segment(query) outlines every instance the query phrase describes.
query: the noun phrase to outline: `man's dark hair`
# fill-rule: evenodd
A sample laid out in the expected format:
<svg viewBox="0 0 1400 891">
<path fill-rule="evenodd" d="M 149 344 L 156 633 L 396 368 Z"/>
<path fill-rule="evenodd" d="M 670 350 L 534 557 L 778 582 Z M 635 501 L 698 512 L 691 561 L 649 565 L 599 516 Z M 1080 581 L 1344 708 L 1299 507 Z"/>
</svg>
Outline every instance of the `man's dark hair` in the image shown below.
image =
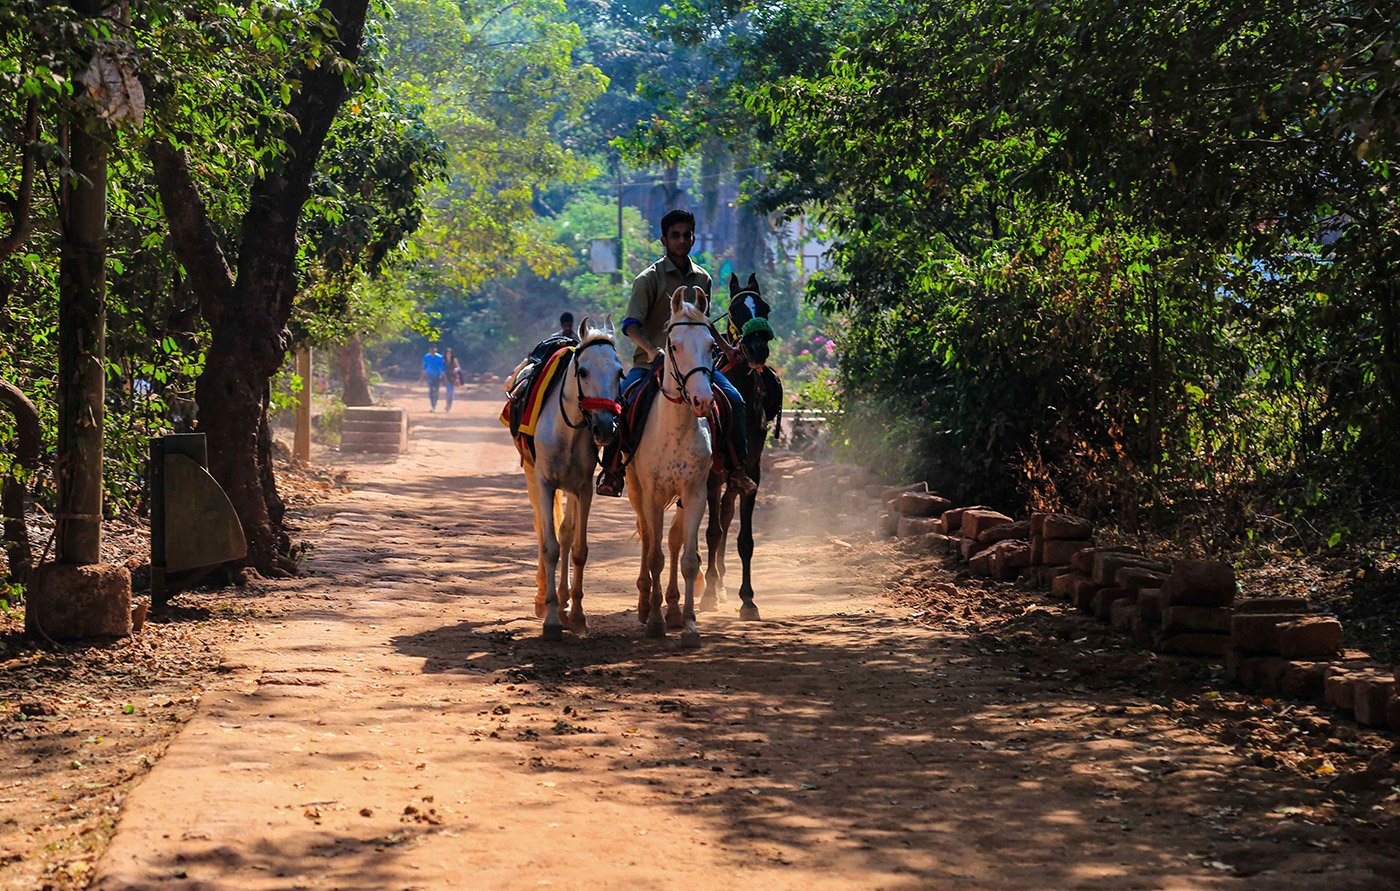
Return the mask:
<svg viewBox="0 0 1400 891">
<path fill-rule="evenodd" d="M 693 230 L 697 224 L 694 216 L 691 212 L 679 209 L 675 209 L 666 213 L 660 220 L 660 234 L 664 236 L 670 227 L 678 223 L 689 223 Z"/>
<path fill-rule="evenodd" d="M 564 311 L 559 318 L 560 325 L 572 327 L 574 323 L 574 315 L 570 312 Z"/>
</svg>

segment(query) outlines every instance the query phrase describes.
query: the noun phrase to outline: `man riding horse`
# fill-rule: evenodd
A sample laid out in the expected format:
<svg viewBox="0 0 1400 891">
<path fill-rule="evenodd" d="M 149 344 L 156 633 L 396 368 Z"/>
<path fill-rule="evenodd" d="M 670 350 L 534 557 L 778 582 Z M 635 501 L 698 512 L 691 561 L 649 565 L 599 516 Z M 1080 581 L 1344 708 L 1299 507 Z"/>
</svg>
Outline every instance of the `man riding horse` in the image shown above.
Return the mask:
<svg viewBox="0 0 1400 891">
<path fill-rule="evenodd" d="M 624 394 L 658 367 L 663 353 L 658 344 L 666 343 L 665 328 L 671 314 L 670 297 L 679 287 L 694 287 L 710 294 L 711 278 L 707 272 L 692 263 L 689 256 L 695 241 L 695 217 L 685 210 L 671 210 L 660 221 L 661 242 L 666 254 L 636 277 L 621 330 L 634 344 L 633 366 L 622 382 Z M 714 372 L 713 387 L 722 392 L 729 404 L 729 423 L 724 425 L 729 448 L 715 450 L 727 454 L 728 484 L 740 493 L 753 493 L 758 488 L 745 469 L 748 457 L 745 403 L 737 389 L 722 373 Z M 627 434 L 615 438 L 604 451 L 601 470 L 597 482 L 597 493 L 616 497 L 622 494 L 624 486 L 621 450 Z"/>
</svg>

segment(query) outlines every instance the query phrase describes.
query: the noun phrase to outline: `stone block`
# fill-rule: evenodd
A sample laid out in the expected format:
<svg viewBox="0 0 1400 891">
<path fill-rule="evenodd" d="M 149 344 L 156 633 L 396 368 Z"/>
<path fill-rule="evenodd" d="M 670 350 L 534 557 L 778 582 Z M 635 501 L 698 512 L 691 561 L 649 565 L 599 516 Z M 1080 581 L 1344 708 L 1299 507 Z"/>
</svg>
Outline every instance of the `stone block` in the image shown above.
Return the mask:
<svg viewBox="0 0 1400 891">
<path fill-rule="evenodd" d="M 962 519 L 964 514 L 970 510 L 991 510 L 985 506 L 976 506 L 974 507 L 965 507 L 953 508 L 944 512 L 940 518 L 943 534 L 950 534 L 961 532 Z"/>
<path fill-rule="evenodd" d="M 1072 593 L 1071 601 L 1076 608 L 1085 613 L 1092 613 L 1094 595 L 1105 586 L 1097 583 L 1090 578 L 1076 583 Z"/>
<path fill-rule="evenodd" d="M 890 537 L 896 535 L 900 518 L 898 513 L 885 511 L 880 514 L 878 524 L 878 533 L 884 537 Z"/>
<path fill-rule="evenodd" d="M 1115 603 L 1123 599 L 1131 603 L 1135 603 L 1136 594 L 1125 589 L 1114 587 L 1107 587 L 1099 590 L 1094 595 L 1092 603 L 1092 612 L 1094 616 L 1105 622 L 1111 621 L 1112 609 Z"/>
<path fill-rule="evenodd" d="M 1023 541 L 1008 540 L 992 544 L 985 553 L 990 557 L 990 566 L 993 577 L 1003 580 L 1015 579 L 1020 571 L 1030 565 L 1030 552 L 1029 545 Z"/>
<path fill-rule="evenodd" d="M 1115 573 L 1114 582 L 1116 586 L 1131 590 L 1138 591 L 1144 589 L 1160 589 L 1167 576 L 1164 573 L 1145 568 L 1141 566 L 1126 566 L 1121 568 Z"/>
<path fill-rule="evenodd" d="M 962 514 L 961 532 L 964 537 L 978 538 L 982 532 L 995 526 L 1013 523 L 1013 519 L 1005 514 L 990 509 L 968 509 Z"/>
<path fill-rule="evenodd" d="M 1222 634 L 1196 633 L 1187 633 L 1164 636 L 1161 641 L 1160 649 L 1162 653 L 1209 658 L 1220 658 L 1225 656 L 1229 646 L 1229 636 Z"/>
<path fill-rule="evenodd" d="M 1044 539 L 1033 531 L 1029 539 L 1031 551 L 1032 566 L 1038 566 L 1043 565 L 1044 543 Z"/>
<path fill-rule="evenodd" d="M 1308 601 L 1302 598 L 1284 597 L 1265 597 L 1239 600 L 1233 604 L 1235 611 L 1240 614 L 1279 613 L 1294 615 L 1307 613 L 1310 609 Z"/>
<path fill-rule="evenodd" d="M 1287 698 L 1310 701 L 1319 701 L 1323 699 L 1325 688 L 1325 677 L 1326 663 L 1307 661 L 1289 661 L 1280 678 L 1279 693 Z"/>
<path fill-rule="evenodd" d="M 896 535 L 900 538 L 918 537 L 938 531 L 939 525 L 937 518 L 921 517 L 913 517 L 900 514 L 896 529 Z"/>
<path fill-rule="evenodd" d="M 1288 667 L 1288 661 L 1276 656 L 1244 656 L 1238 661 L 1237 680 L 1243 688 L 1262 693 L 1277 693 L 1283 676 Z M 1231 648 L 1230 653 L 1239 653 Z"/>
<path fill-rule="evenodd" d="M 1178 560 L 1173 563 L 1170 576 L 1163 586 L 1169 605 L 1228 606 L 1232 604 L 1236 594 L 1237 586 L 1234 570 L 1228 563 L 1205 560 Z"/>
<path fill-rule="evenodd" d="M 1370 727 L 1387 727 L 1387 706 L 1397 683 L 1393 677 L 1370 676 L 1357 680 L 1354 690 L 1354 714 L 1358 723 Z"/>
<path fill-rule="evenodd" d="M 1089 538 L 1092 534 L 1092 525 L 1086 520 L 1071 516 L 1055 514 L 1045 514 L 1040 525 L 1040 533 L 1046 540 L 1080 540 Z"/>
<path fill-rule="evenodd" d="M 1230 632 L 1233 646 L 1244 652 L 1255 655 L 1276 655 L 1280 653 L 1277 629 L 1278 625 L 1296 619 L 1306 617 L 1283 614 L 1236 614 L 1231 617 Z"/>
<path fill-rule="evenodd" d="M 928 493 L 926 482 L 920 482 L 903 486 L 889 487 L 885 488 L 881 496 L 883 504 L 886 510 L 897 511 L 901 497 L 907 493 Z"/>
<path fill-rule="evenodd" d="M 1136 612 L 1136 605 L 1126 598 L 1121 598 L 1114 601 L 1110 610 L 1110 624 L 1114 629 L 1124 633 L 1131 633 Z"/>
<path fill-rule="evenodd" d="M 45 562 L 38 567 L 30 585 L 26 605 L 26 630 L 32 634 L 42 634 L 54 640 L 78 640 L 90 638 L 127 637 L 132 633 L 131 576 L 124 566 L 113 564 L 93 564 L 78 566 Z"/>
<path fill-rule="evenodd" d="M 1035 569 L 1037 583 L 1043 587 L 1052 587 L 1055 580 L 1070 573 L 1068 566 L 1036 566 Z"/>
<path fill-rule="evenodd" d="M 1138 595 L 1137 603 L 1139 611 L 1143 618 L 1155 626 L 1160 624 L 1162 618 L 1163 604 L 1164 597 L 1159 589 L 1141 589 Z"/>
<path fill-rule="evenodd" d="M 1071 565 L 1073 557 L 1079 552 L 1092 547 L 1092 542 L 1088 540 L 1055 539 L 1057 540 L 1044 539 L 1042 547 L 1041 563 L 1054 566 Z"/>
<path fill-rule="evenodd" d="M 977 539 L 980 544 L 989 545 L 1004 541 L 1013 540 L 1024 541 L 1029 538 L 1029 521 L 1024 520 L 998 525 L 985 529 L 977 535 Z"/>
<path fill-rule="evenodd" d="M 971 556 L 968 562 L 968 567 L 971 572 L 984 577 L 993 577 L 994 573 L 993 562 L 993 555 L 989 549 L 985 549 Z"/>
<path fill-rule="evenodd" d="M 1086 576 L 1070 571 L 1056 577 L 1051 583 L 1051 593 L 1058 599 L 1065 601 L 1072 600 L 1079 582 L 1088 580 Z"/>
<path fill-rule="evenodd" d="M 1326 704 L 1341 711 L 1351 713 L 1354 709 L 1356 684 L 1359 678 L 1355 675 L 1348 673 L 1341 673 L 1326 676 L 1324 682 L 1324 697 Z"/>
<path fill-rule="evenodd" d="M 954 506 L 950 500 L 934 494 L 918 492 L 905 492 L 900 495 L 897 504 L 898 511 L 906 517 L 932 518 L 936 520 L 943 513 Z"/>
<path fill-rule="evenodd" d="M 1102 553 L 1112 553 L 1141 554 L 1138 549 L 1126 546 L 1091 546 L 1078 549 L 1072 554 L 1070 564 L 1076 571 L 1091 575 L 1093 571 L 1095 558 Z"/>
<path fill-rule="evenodd" d="M 1168 606 L 1161 608 L 1161 622 L 1164 632 L 1171 633 L 1200 632 L 1226 634 L 1230 634 L 1232 610 L 1225 608 L 1197 607 L 1187 606 Z"/>
<path fill-rule="evenodd" d="M 1387 724 L 1390 730 L 1400 732 L 1400 696 L 1392 696 L 1388 702 L 1386 708 Z"/>
<path fill-rule="evenodd" d="M 969 560 L 976 554 L 985 549 L 985 546 L 979 544 L 974 538 L 962 537 L 959 544 L 959 549 L 963 558 Z"/>
<path fill-rule="evenodd" d="M 936 531 L 923 536 L 924 547 L 931 553 L 940 556 L 946 556 L 957 552 L 960 540 L 954 537 L 941 534 Z"/>
<path fill-rule="evenodd" d="M 1136 554 L 1116 553 L 1097 553 L 1094 558 L 1092 577 L 1098 582 L 1105 585 L 1114 584 L 1119 570 L 1130 567 L 1139 568 L 1164 574 L 1169 570 L 1169 565 L 1164 562 Z"/>
<path fill-rule="evenodd" d="M 1309 616 L 1281 623 L 1276 628 L 1279 650 L 1283 657 L 1297 659 L 1324 659 L 1334 657 L 1342 651 L 1343 631 L 1340 620 L 1327 616 Z"/>
</svg>

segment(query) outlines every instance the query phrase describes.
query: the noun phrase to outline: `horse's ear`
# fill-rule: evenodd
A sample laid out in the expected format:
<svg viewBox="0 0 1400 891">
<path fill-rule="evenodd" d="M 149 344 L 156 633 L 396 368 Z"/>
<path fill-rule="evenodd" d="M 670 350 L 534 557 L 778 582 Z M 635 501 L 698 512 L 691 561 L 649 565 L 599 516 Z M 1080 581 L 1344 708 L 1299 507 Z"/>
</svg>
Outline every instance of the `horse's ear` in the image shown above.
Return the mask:
<svg viewBox="0 0 1400 891">
<path fill-rule="evenodd" d="M 759 289 L 758 281 L 755 273 L 751 273 L 748 279 L 747 288 L 756 291 Z"/>
<path fill-rule="evenodd" d="M 694 288 L 696 294 L 695 305 L 699 312 L 703 314 L 708 315 L 710 304 L 710 298 L 708 293 L 699 287 Z"/>
<path fill-rule="evenodd" d="M 587 338 L 593 325 L 591 316 L 585 315 L 581 321 L 578 328 L 579 341 L 581 341 Z"/>
<path fill-rule="evenodd" d="M 615 329 L 611 313 L 606 313 L 603 322 L 603 329 L 610 335 L 614 333 Z"/>
<path fill-rule="evenodd" d="M 736 273 L 731 272 L 731 275 L 729 281 L 729 288 L 731 296 L 732 296 L 740 290 L 739 280 Z"/>
<path fill-rule="evenodd" d="M 685 297 L 686 287 L 682 286 L 676 289 L 671 296 L 671 313 L 673 316 L 681 312 Z"/>
</svg>

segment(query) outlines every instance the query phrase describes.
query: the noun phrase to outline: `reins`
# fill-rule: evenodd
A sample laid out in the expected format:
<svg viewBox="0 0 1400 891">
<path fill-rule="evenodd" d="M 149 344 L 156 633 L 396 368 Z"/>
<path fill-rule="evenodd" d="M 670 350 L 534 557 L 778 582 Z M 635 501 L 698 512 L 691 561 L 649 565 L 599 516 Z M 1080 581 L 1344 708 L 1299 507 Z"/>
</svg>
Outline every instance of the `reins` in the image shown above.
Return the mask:
<svg viewBox="0 0 1400 891">
<path fill-rule="evenodd" d="M 611 344 L 611 341 L 599 338 L 577 347 L 570 354 L 570 362 L 574 370 L 574 378 L 579 393 L 580 407 L 582 418 L 578 424 L 574 424 L 568 417 L 564 401 L 564 391 L 568 388 L 562 382 L 558 392 L 559 409 L 564 422 L 569 428 L 577 430 L 589 425 L 592 414 L 598 411 L 610 411 L 618 415 L 622 413 L 621 405 L 614 400 L 598 397 L 585 397 L 583 393 L 580 374 L 581 368 L 578 361 L 578 355 L 590 347 L 603 344 Z"/>
<path fill-rule="evenodd" d="M 665 350 L 669 360 L 666 365 L 679 390 L 679 397 L 673 397 L 661 386 L 661 395 L 674 404 L 684 404 L 692 401 L 686 385 L 691 376 L 700 373 L 713 385 L 714 368 L 710 366 L 698 365 L 682 376 L 677 368 L 674 345 L 671 339 L 672 328 L 684 326 L 705 327 L 711 330 L 712 336 L 716 336 L 711 322 L 707 318 L 705 322 L 693 321 L 683 321 L 673 322 L 667 325 Z"/>
</svg>

